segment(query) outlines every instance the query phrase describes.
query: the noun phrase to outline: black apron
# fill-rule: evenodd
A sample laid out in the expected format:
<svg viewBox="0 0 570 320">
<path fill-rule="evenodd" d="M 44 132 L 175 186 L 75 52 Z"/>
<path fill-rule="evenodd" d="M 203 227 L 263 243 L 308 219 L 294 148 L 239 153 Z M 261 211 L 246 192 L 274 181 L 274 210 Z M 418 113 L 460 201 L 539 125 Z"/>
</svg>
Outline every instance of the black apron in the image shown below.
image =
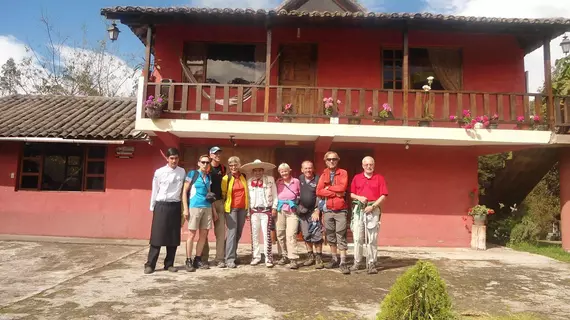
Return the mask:
<svg viewBox="0 0 570 320">
<path fill-rule="evenodd" d="M 150 245 L 155 246 L 179 246 L 181 239 L 181 202 L 160 202 L 160 201 L 155 204 L 151 229 Z"/>
</svg>

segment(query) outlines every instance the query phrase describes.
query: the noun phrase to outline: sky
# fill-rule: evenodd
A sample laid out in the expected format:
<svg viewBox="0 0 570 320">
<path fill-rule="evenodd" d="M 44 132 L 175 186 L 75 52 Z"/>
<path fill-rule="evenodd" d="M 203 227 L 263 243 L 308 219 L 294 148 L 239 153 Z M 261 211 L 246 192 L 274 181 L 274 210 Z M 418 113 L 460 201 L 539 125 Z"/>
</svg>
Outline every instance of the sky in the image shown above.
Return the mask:
<svg viewBox="0 0 570 320">
<path fill-rule="evenodd" d="M 44 46 L 47 40 L 45 29 L 40 21 L 42 15 L 47 16 L 58 39 L 66 39 L 66 45 L 73 47 L 73 43 L 80 43 L 84 38 L 93 43 L 107 36 L 106 29 L 109 23 L 100 14 L 100 8 L 115 6 L 164 6 L 229 7 L 272 9 L 279 4 L 280 0 L 165 0 L 161 1 L 143 0 L 91 0 L 87 1 L 71 0 L 25 0 L 12 2 L 0 12 L 0 65 L 11 57 L 17 61 L 30 54 L 25 48 L 26 45 L 40 49 Z M 535 18 L 558 17 L 570 18 L 570 0 L 359 0 L 368 10 L 376 12 L 426 12 L 473 16 L 486 16 L 512 18 Z M 143 60 L 144 47 L 126 26 L 118 25 L 121 32 L 119 39 L 111 45 L 111 51 L 128 64 L 132 65 Z M 544 81 L 542 48 L 539 49 L 525 57 L 525 68 L 529 73 L 529 90 L 536 91 Z M 563 56 L 560 47 L 561 36 L 551 42 L 552 62 Z"/>
</svg>

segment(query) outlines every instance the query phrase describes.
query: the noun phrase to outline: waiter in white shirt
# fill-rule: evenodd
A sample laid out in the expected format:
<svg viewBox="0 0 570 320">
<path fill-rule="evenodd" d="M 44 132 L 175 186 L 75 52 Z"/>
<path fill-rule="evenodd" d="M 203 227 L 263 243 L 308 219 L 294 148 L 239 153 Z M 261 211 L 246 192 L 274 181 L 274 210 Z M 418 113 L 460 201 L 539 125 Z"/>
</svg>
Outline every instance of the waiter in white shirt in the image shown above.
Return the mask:
<svg viewBox="0 0 570 320">
<path fill-rule="evenodd" d="M 149 274 L 154 272 L 160 251 L 161 246 L 166 246 L 167 253 L 164 262 L 164 269 L 173 272 L 177 272 L 173 265 L 177 248 L 180 244 L 181 238 L 181 195 L 185 177 L 185 169 L 178 167 L 179 159 L 179 151 L 175 148 L 169 148 L 166 155 L 167 159 L 167 165 L 156 170 L 153 177 L 150 209 L 153 213 L 148 259 L 145 265 L 144 273 Z"/>
</svg>

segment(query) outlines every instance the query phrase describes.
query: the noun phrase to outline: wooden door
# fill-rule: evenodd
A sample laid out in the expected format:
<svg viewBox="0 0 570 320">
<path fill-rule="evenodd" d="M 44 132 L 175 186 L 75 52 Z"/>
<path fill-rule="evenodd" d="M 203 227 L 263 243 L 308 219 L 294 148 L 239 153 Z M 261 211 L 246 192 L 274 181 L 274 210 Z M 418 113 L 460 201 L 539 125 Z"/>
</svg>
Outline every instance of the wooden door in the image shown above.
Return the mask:
<svg viewBox="0 0 570 320">
<path fill-rule="evenodd" d="M 286 44 L 281 46 L 280 66 L 279 75 L 279 85 L 297 87 L 294 89 L 284 89 L 282 96 L 282 106 L 278 106 L 278 110 L 289 103 L 293 103 L 294 113 L 301 115 L 310 115 L 313 109 L 316 110 L 317 96 L 316 90 L 312 89 L 304 89 L 307 87 L 314 87 L 316 83 L 316 73 L 317 47 L 313 44 Z M 309 122 L 309 117 L 298 117 L 293 121 L 298 122 Z"/>
<path fill-rule="evenodd" d="M 275 149 L 275 165 L 278 166 L 282 163 L 286 163 L 290 166 L 292 170 L 291 175 L 297 178 L 301 175 L 301 166 L 302 162 L 308 160 L 314 162 L 314 152 L 312 148 L 290 147 L 283 147 Z M 275 170 L 277 175 L 278 176 L 277 170 Z"/>
</svg>

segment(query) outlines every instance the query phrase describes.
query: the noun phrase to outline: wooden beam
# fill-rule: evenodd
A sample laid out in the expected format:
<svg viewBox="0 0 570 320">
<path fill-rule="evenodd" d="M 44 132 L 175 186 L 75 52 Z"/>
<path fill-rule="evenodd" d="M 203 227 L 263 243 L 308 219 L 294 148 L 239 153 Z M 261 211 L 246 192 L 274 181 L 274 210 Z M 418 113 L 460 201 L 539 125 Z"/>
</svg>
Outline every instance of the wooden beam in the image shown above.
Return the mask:
<svg viewBox="0 0 570 320">
<path fill-rule="evenodd" d="M 269 86 L 270 84 L 271 62 L 272 35 L 271 27 L 267 28 L 266 52 L 266 71 L 265 82 L 265 86 L 264 117 L 264 121 L 266 122 L 268 121 L 269 105 L 269 100 L 270 90 Z"/>
<path fill-rule="evenodd" d="M 547 116 L 549 120 L 549 124 L 552 131 L 554 129 L 555 119 L 554 106 L 553 93 L 551 71 L 551 63 L 550 42 L 550 38 L 545 38 L 543 42 L 544 67 L 545 79 L 545 89 L 547 97 Z"/>
<path fill-rule="evenodd" d="M 408 31 L 407 26 L 403 32 L 403 69 L 402 67 L 403 75 L 403 124 L 408 126 L 408 106 L 409 84 L 409 50 Z"/>
<path fill-rule="evenodd" d="M 150 76 L 150 66 L 152 43 L 152 28 L 149 24 L 147 27 L 146 41 L 145 56 L 145 62 L 143 72 L 144 81 L 143 92 L 143 99 L 146 100 L 148 96 L 147 93 L 147 86 Z"/>
</svg>

